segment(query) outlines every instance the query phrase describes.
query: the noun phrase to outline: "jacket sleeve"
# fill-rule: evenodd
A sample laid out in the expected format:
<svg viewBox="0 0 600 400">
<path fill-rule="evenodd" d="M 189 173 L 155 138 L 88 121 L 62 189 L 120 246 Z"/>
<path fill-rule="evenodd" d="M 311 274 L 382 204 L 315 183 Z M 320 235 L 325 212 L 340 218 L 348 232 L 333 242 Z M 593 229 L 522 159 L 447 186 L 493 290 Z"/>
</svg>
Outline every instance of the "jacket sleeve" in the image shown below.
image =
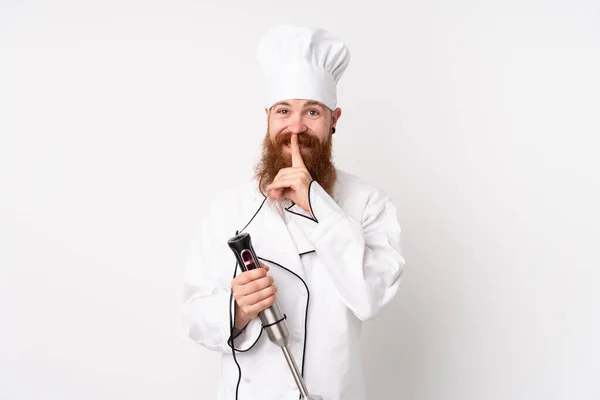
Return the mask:
<svg viewBox="0 0 600 400">
<path fill-rule="evenodd" d="M 329 274 L 344 304 L 361 320 L 367 320 L 375 316 L 396 294 L 405 262 L 401 254 L 400 239 L 401 230 L 398 222 L 396 209 L 388 197 L 377 191 L 373 191 L 369 196 L 360 221 L 355 220 L 338 205 L 315 180 L 309 185 L 309 201 L 312 212 L 312 217 L 297 205 L 293 205 L 293 212 L 304 216 L 295 220 L 314 247 L 319 258 L 323 260 Z"/>
<path fill-rule="evenodd" d="M 185 266 L 184 288 L 183 299 L 184 303 L 183 322 L 188 335 L 192 340 L 210 350 L 228 354 L 232 352 L 231 346 L 231 338 L 233 323 L 235 319 L 235 301 L 232 297 L 230 282 L 237 267 L 236 262 L 226 243 L 226 239 L 217 242 L 214 237 L 221 237 L 210 221 L 213 216 L 209 215 L 201 224 L 190 245 Z M 260 319 L 253 319 L 234 340 L 236 351 L 247 351 L 257 342 L 262 330 Z"/>
</svg>

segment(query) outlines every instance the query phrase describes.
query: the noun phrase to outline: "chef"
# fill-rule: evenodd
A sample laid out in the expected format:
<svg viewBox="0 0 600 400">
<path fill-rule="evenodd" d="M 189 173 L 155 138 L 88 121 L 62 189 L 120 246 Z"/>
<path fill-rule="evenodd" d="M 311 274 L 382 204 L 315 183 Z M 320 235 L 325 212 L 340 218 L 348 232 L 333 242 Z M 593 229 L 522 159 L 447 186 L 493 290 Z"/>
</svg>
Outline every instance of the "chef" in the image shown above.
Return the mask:
<svg viewBox="0 0 600 400">
<path fill-rule="evenodd" d="M 341 114 L 337 104 L 337 84 L 349 64 L 350 54 L 345 44 L 325 30 L 293 26 L 278 26 L 269 31 L 260 42 L 256 52 L 267 81 L 266 115 L 267 130 L 262 147 L 262 156 L 256 166 L 254 179 L 237 185 L 214 198 L 192 242 L 187 260 L 184 290 L 184 322 L 188 334 L 196 343 L 223 355 L 217 394 L 219 400 L 294 400 L 299 398 L 299 391 L 280 349 L 268 340 L 257 315 L 276 301 L 286 316 L 291 335 L 290 348 L 310 393 L 318 394 L 325 400 L 366 400 L 361 354 L 360 337 L 362 323 L 372 318 L 396 295 L 404 265 L 400 243 L 401 230 L 398 223 L 396 209 L 386 194 L 355 176 L 337 169 L 332 162 L 332 138 Z M 226 241 L 241 231 L 249 233 L 263 268 L 241 272 Z"/>
</svg>

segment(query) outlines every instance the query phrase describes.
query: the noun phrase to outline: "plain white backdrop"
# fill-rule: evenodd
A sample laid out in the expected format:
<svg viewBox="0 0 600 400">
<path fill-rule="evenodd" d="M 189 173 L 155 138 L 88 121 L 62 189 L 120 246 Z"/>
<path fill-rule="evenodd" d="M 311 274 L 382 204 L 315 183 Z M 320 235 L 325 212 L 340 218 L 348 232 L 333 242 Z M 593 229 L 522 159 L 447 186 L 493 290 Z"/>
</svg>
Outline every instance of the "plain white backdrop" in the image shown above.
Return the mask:
<svg viewBox="0 0 600 400">
<path fill-rule="evenodd" d="M 354 58 L 339 85 L 339 104 L 344 111 L 333 142 L 337 166 L 388 191 L 399 209 L 406 267 L 400 293 L 378 318 L 365 325 L 364 347 L 371 400 L 591 400 L 600 398 L 600 259 L 599 255 L 600 7 L 596 1 L 341 1 L 116 1 L 0 1 L 0 400 L 214 399 L 218 357 L 186 338 L 181 323 L 183 263 L 191 236 L 215 193 L 251 175 L 265 129 L 262 77 L 254 53 L 260 37 L 275 24 L 288 23 L 326 28 L 345 40 Z"/>
</svg>

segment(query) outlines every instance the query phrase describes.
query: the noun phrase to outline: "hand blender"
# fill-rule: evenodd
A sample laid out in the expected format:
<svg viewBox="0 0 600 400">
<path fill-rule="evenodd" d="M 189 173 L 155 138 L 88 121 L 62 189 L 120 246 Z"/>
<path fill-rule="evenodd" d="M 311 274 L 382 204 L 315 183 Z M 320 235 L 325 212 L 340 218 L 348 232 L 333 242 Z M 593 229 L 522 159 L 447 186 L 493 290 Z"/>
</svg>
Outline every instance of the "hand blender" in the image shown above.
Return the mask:
<svg viewBox="0 0 600 400">
<path fill-rule="evenodd" d="M 308 400 L 321 400 L 321 396 L 310 395 L 295 361 L 288 347 L 289 341 L 289 330 L 286 322 L 277 302 L 272 305 L 258 314 L 264 328 L 267 332 L 270 341 L 279 346 L 282 350 L 299 390 L 301 394 L 301 399 Z M 248 233 L 242 233 L 235 236 L 228 241 L 228 245 L 232 250 L 239 264 L 244 272 L 256 268 L 260 268 L 260 264 L 252 245 L 251 238 Z"/>
</svg>

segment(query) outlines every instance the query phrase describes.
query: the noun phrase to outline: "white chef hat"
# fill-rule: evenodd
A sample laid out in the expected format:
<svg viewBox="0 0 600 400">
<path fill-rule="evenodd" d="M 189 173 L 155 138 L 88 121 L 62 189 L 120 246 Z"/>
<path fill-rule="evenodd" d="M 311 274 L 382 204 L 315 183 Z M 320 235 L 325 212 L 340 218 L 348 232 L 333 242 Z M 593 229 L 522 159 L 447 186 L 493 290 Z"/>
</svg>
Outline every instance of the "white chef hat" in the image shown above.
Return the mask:
<svg viewBox="0 0 600 400">
<path fill-rule="evenodd" d="M 269 109 L 277 102 L 290 99 L 308 99 L 318 101 L 322 103 L 332 110 L 336 108 L 337 100 L 337 84 L 350 62 L 350 52 L 344 43 L 325 30 L 287 25 L 281 25 L 270 30 L 262 39 L 257 49 L 257 56 L 266 78 L 267 84 L 267 97 L 265 107 Z"/>
</svg>

